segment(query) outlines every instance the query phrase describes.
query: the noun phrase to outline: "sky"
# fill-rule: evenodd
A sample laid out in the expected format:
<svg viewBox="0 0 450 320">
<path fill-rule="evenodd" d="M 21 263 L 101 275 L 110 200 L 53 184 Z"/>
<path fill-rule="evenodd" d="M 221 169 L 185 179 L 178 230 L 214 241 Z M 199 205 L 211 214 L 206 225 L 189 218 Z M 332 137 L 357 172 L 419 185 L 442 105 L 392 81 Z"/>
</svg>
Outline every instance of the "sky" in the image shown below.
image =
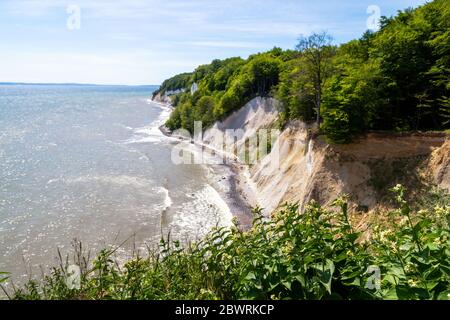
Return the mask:
<svg viewBox="0 0 450 320">
<path fill-rule="evenodd" d="M 225 0 L 0 0 L 0 82 L 59 83 L 74 83 L 144 85 L 159 84 L 167 78 L 179 73 L 192 71 L 199 65 L 211 62 L 213 59 L 240 56 L 244 58 L 251 54 L 264 51 L 276 46 L 286 49 L 293 49 L 300 35 L 307 35 L 317 31 L 326 31 L 332 35 L 336 44 L 360 37 L 368 28 L 375 28 L 378 15 L 391 16 L 399 10 L 424 4 L 424 0 Z"/>
</svg>

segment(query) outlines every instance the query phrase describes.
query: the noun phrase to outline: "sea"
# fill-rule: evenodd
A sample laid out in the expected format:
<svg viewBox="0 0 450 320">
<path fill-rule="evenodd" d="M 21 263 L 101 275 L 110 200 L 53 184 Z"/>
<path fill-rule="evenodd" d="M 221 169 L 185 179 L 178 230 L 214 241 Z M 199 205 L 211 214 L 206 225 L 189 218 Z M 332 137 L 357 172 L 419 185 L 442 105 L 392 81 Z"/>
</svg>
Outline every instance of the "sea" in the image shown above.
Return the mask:
<svg viewBox="0 0 450 320">
<path fill-rule="evenodd" d="M 179 143 L 177 139 L 163 135 L 159 129 L 171 113 L 169 107 L 150 101 L 156 86 L 22 85 L 0 85 L 0 272 L 10 272 L 12 281 L 18 283 L 47 272 L 60 262 L 58 250 L 63 257 L 73 254 L 73 244 L 81 242 L 85 252 L 90 252 L 91 258 L 103 248 L 114 248 L 116 258 L 124 260 L 137 253 L 144 255 L 147 249 L 158 248 L 161 238 L 186 242 L 200 239 L 211 227 L 231 225 L 232 216 L 224 196 L 230 191 L 227 183 L 230 172 L 228 167 L 199 164 L 176 164 L 171 159 L 173 148 Z"/>
</svg>

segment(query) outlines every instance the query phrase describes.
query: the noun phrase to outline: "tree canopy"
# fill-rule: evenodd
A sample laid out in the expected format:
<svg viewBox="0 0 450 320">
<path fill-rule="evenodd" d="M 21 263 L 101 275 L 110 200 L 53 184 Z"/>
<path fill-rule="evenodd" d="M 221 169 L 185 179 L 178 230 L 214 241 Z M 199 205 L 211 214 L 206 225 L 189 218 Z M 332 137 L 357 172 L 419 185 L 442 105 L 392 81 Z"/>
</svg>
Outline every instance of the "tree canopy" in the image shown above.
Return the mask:
<svg viewBox="0 0 450 320">
<path fill-rule="evenodd" d="M 332 142 L 345 143 L 362 133 L 372 130 L 406 131 L 429 130 L 445 130 L 450 128 L 450 2 L 446 0 L 435 0 L 417 8 L 401 11 L 394 17 L 383 17 L 379 32 L 367 32 L 360 38 L 338 46 L 333 46 L 329 34 L 322 33 L 300 38 L 296 50 L 285 50 L 274 48 L 268 52 L 252 55 L 246 60 L 236 57 L 223 60 L 214 60 L 211 64 L 199 66 L 193 73 L 180 75 L 165 81 L 160 90 L 164 91 L 187 88 L 195 81 L 200 89 L 193 95 L 189 92 L 180 93 L 174 98 L 175 111 L 166 125 L 173 130 L 181 127 L 192 130 L 194 120 L 201 120 L 210 125 L 240 108 L 255 96 L 273 96 L 282 102 L 283 108 L 279 121 L 281 125 L 292 119 L 298 119 L 307 122 L 322 120 L 321 130 Z"/>
</svg>

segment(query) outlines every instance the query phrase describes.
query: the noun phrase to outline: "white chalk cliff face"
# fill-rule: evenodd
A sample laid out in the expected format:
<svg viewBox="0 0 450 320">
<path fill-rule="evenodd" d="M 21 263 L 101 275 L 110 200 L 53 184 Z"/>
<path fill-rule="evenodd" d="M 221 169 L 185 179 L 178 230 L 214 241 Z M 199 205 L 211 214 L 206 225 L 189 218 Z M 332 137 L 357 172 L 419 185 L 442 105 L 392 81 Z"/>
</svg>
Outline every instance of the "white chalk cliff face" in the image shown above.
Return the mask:
<svg viewBox="0 0 450 320">
<path fill-rule="evenodd" d="M 197 92 L 199 88 L 197 83 L 195 81 L 192 85 L 190 91 L 192 96 L 195 92 Z"/>
<path fill-rule="evenodd" d="M 157 95 L 153 97 L 153 101 L 164 104 L 171 105 L 172 103 L 171 99 L 167 94 L 163 94 L 159 93 Z"/>
<path fill-rule="evenodd" d="M 421 180 L 428 179 L 443 188 L 450 188 L 450 136 L 444 133 L 432 134 L 370 134 L 349 145 L 330 145 L 321 137 L 312 137 L 311 132 L 312 127 L 300 121 L 290 122 L 272 145 L 272 151 L 255 165 L 246 166 L 247 170 L 243 174 L 248 176 L 250 185 L 253 189 L 259 204 L 268 214 L 285 202 L 298 202 L 302 207 L 313 199 L 324 205 L 328 205 L 338 197 L 344 194 L 351 194 L 350 203 L 353 208 L 363 208 L 370 211 L 388 205 L 387 199 L 383 198 L 383 193 L 398 181 L 411 186 L 411 190 L 418 189 Z M 255 98 L 223 121 L 217 123 L 203 134 L 203 142 L 214 149 L 221 149 L 224 135 L 227 129 L 240 129 L 241 133 L 237 140 L 237 145 L 243 146 L 247 140 L 256 134 L 259 129 L 272 127 L 279 114 L 279 102 L 270 98 Z"/>
<path fill-rule="evenodd" d="M 314 142 L 310 137 L 310 127 L 300 122 L 296 122 L 290 124 L 282 133 L 272 148 L 272 152 L 268 155 L 258 164 L 250 169 L 250 176 L 256 186 L 257 192 L 260 196 L 260 206 L 264 208 L 266 212 L 271 212 L 284 202 L 303 202 L 307 195 L 313 175 L 314 169 L 320 166 L 321 159 L 314 148 Z M 276 162 L 279 166 L 272 166 Z"/>
<path fill-rule="evenodd" d="M 432 177 L 434 181 L 444 189 L 450 190 L 450 139 L 448 138 L 447 140 L 440 148 L 436 148 L 433 152 L 430 158 L 428 164 L 429 169 L 430 167 Z"/>
<path fill-rule="evenodd" d="M 307 126 L 299 122 L 292 122 L 277 140 L 279 145 L 275 150 L 280 150 L 280 170 L 266 170 L 267 164 L 271 162 L 274 155 L 270 154 L 261 164 L 251 169 L 251 177 L 255 182 L 264 201 L 261 205 L 273 210 L 283 202 L 298 202 L 302 207 L 310 201 L 315 200 L 324 205 L 329 205 L 338 197 L 346 194 L 351 196 L 350 203 L 355 210 L 374 210 L 388 207 L 390 197 L 385 193 L 398 182 L 406 185 L 411 190 L 419 189 L 430 181 L 443 188 L 448 188 L 450 180 L 448 170 L 450 163 L 448 155 L 450 151 L 449 137 L 444 135 L 400 135 L 370 134 L 349 145 L 330 145 L 321 138 L 310 138 Z"/>
<path fill-rule="evenodd" d="M 257 97 L 249 102 L 242 108 L 230 115 L 223 122 L 217 122 L 210 128 L 205 131 L 203 135 L 203 143 L 208 145 L 215 149 L 223 149 L 223 143 L 229 139 L 232 140 L 234 139 L 238 148 L 244 145 L 245 141 L 253 137 L 258 134 L 258 130 L 271 127 L 273 123 L 277 120 L 279 113 L 279 102 L 271 98 L 263 98 Z"/>
</svg>

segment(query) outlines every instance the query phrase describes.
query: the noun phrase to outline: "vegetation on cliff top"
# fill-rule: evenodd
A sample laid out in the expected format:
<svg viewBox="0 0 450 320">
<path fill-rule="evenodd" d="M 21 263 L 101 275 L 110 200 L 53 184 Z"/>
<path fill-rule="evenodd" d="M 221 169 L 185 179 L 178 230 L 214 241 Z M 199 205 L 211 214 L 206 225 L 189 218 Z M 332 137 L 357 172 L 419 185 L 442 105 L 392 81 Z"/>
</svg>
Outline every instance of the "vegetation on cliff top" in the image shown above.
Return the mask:
<svg viewBox="0 0 450 320">
<path fill-rule="evenodd" d="M 357 135 L 370 130 L 410 131 L 415 130 L 444 130 L 450 127 L 450 2 L 446 0 L 435 0 L 414 10 L 408 9 L 391 18 L 383 17 L 379 32 L 367 32 L 359 39 L 337 46 L 331 45 L 326 34 L 315 34 L 307 38 L 301 38 L 296 49 L 284 51 L 278 48 L 251 56 L 246 60 L 235 58 L 223 60 L 214 60 L 211 64 L 198 67 L 192 74 L 179 75 L 166 81 L 157 93 L 161 93 L 180 88 L 189 89 L 194 82 L 200 89 L 192 95 L 190 91 L 174 96 L 173 101 L 176 108 L 166 125 L 173 130 L 180 128 L 192 130 L 194 121 L 203 120 L 207 126 L 225 117 L 256 96 L 274 96 L 283 102 L 284 109 L 280 117 L 281 126 L 291 119 L 324 122 L 321 129 L 333 142 L 347 143 Z"/>
<path fill-rule="evenodd" d="M 445 299 L 450 299 L 450 198 L 440 195 L 431 197 L 432 201 L 422 203 L 422 211 L 411 208 L 405 200 L 405 189 L 400 185 L 393 189 L 400 208 L 387 214 L 387 223 L 379 219 L 370 225 L 371 237 L 364 242 L 347 211 L 347 205 L 344 199 L 335 200 L 336 210 L 326 210 L 313 202 L 301 214 L 297 205 L 287 205 L 268 219 L 262 217 L 260 210 L 256 210 L 252 230 L 243 231 L 236 227 L 214 229 L 201 241 L 183 248 L 178 241 L 161 240 L 160 251 L 151 251 L 147 257 L 136 257 L 120 267 L 113 259 L 114 249 L 103 250 L 91 264 L 82 254 L 77 254 L 75 263 L 81 267 L 81 284 L 79 288 L 72 289 L 67 286 L 68 262 L 61 259 L 61 265 L 41 281 L 31 281 L 9 295 L 14 299 Z"/>
</svg>

